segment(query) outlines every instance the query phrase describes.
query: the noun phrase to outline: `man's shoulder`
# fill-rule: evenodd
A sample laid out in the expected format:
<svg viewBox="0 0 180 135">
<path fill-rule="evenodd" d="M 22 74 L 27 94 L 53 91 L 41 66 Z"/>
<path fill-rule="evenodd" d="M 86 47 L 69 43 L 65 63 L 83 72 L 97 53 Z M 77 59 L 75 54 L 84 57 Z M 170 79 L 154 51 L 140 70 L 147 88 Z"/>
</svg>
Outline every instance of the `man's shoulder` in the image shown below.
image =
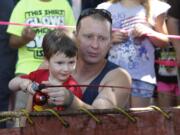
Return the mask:
<svg viewBox="0 0 180 135">
<path fill-rule="evenodd" d="M 128 78 L 130 78 L 130 76 L 128 72 L 126 70 L 119 66 L 109 61 L 108 62 L 107 64 L 111 67 L 113 67 L 112 70 L 109 71 L 104 78 L 106 80 L 107 79 L 108 80 L 112 80 L 110 81 L 114 80 L 117 80 L 119 78 L 125 78 L 123 79 Z"/>
<path fill-rule="evenodd" d="M 121 67 L 120 66 L 116 64 L 111 62 L 112 61 L 107 60 L 106 65 L 106 67 L 113 69 L 117 68 Z"/>
<path fill-rule="evenodd" d="M 125 75 L 129 75 L 129 74 L 126 70 L 121 67 L 116 67 L 118 68 L 115 68 L 106 74 L 109 76 L 114 76 Z"/>
<path fill-rule="evenodd" d="M 127 71 L 120 66 L 108 60 L 107 59 L 106 66 L 105 68 L 110 70 L 108 71 L 120 73 L 125 72 Z"/>
</svg>

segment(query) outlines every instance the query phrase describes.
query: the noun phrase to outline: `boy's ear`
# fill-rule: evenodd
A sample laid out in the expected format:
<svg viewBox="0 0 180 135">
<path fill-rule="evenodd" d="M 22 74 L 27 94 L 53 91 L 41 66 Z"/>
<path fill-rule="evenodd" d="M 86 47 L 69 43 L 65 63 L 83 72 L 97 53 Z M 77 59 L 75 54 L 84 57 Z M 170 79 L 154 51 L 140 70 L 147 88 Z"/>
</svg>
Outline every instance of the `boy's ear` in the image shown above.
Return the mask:
<svg viewBox="0 0 180 135">
<path fill-rule="evenodd" d="M 49 67 L 49 61 L 46 57 L 44 60 L 45 64 Z"/>
<path fill-rule="evenodd" d="M 39 65 L 39 69 L 48 69 L 49 67 L 49 59 L 48 61 L 45 57 L 44 60 L 40 66 Z"/>
</svg>

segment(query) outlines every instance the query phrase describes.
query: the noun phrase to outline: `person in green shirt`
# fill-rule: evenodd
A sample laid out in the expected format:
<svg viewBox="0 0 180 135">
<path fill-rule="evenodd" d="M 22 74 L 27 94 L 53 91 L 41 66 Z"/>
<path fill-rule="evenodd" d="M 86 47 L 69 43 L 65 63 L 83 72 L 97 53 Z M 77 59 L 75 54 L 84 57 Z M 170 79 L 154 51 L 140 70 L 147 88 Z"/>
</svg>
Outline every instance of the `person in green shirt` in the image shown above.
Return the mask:
<svg viewBox="0 0 180 135">
<path fill-rule="evenodd" d="M 14 9 L 10 19 L 10 22 L 22 23 L 35 25 L 39 24 L 50 25 L 60 26 L 67 25 L 74 25 L 75 21 L 72 10 L 67 0 L 21 0 Z M 41 27 L 35 27 L 37 28 L 29 27 L 24 27 L 12 25 L 9 25 L 8 28 L 7 32 L 11 34 L 10 41 L 10 46 L 13 48 L 18 48 L 18 61 L 16 65 L 16 74 L 27 74 L 32 71 L 38 68 L 41 63 L 43 59 L 43 53 L 42 48 L 41 46 L 43 37 L 49 30 L 49 28 Z"/>
</svg>

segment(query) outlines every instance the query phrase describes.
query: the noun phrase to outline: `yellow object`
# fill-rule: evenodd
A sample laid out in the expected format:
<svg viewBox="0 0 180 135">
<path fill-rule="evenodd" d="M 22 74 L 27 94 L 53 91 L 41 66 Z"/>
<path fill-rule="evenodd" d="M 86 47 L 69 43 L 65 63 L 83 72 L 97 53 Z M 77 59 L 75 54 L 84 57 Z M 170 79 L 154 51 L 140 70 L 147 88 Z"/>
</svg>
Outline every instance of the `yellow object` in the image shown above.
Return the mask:
<svg viewBox="0 0 180 135">
<path fill-rule="evenodd" d="M 44 110 L 44 108 L 42 106 L 36 105 L 33 107 L 34 110 L 39 112 Z"/>
</svg>

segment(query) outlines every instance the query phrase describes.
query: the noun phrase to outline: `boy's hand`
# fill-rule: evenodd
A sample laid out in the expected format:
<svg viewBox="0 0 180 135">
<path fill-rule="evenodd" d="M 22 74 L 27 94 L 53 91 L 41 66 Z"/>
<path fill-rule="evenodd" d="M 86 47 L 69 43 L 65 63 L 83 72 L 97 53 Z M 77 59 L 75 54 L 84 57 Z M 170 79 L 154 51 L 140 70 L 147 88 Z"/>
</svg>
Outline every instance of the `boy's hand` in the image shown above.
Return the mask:
<svg viewBox="0 0 180 135">
<path fill-rule="evenodd" d="M 26 92 L 29 85 L 32 84 L 32 81 L 27 79 L 25 79 L 21 82 L 23 83 L 20 83 L 20 89 L 24 91 L 25 92 Z"/>
<path fill-rule="evenodd" d="M 39 84 L 38 83 L 27 80 L 28 81 L 24 81 L 21 85 L 21 89 L 23 86 L 23 91 L 28 92 L 33 95 L 33 93 L 34 95 L 37 89 Z"/>
<path fill-rule="evenodd" d="M 42 92 L 47 94 L 49 97 L 48 101 L 51 105 L 52 104 L 59 106 L 69 106 L 72 102 L 74 96 L 72 92 L 68 90 L 66 89 L 68 88 L 62 87 L 48 87 L 50 88 L 46 87 L 48 88 L 42 89 Z M 41 82 L 47 86 L 51 86 L 54 85 L 49 82 Z"/>
</svg>

